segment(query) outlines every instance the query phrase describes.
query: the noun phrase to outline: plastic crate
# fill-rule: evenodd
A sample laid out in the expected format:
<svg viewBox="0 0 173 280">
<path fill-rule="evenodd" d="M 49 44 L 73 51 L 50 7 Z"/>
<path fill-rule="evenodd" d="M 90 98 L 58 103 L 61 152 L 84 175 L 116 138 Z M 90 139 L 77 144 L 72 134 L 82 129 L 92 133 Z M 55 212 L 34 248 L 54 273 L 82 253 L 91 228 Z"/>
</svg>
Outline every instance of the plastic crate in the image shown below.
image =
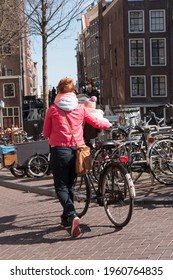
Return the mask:
<svg viewBox="0 0 173 280">
<path fill-rule="evenodd" d="M 15 152 L 15 148 L 14 145 L 0 145 L 0 154 L 4 154 L 3 155 L 13 152 Z"/>
<path fill-rule="evenodd" d="M 4 154 L 3 157 L 3 166 L 5 167 L 9 167 L 13 165 L 15 163 L 16 159 L 16 154 L 14 153 L 7 153 L 9 154 Z"/>
</svg>

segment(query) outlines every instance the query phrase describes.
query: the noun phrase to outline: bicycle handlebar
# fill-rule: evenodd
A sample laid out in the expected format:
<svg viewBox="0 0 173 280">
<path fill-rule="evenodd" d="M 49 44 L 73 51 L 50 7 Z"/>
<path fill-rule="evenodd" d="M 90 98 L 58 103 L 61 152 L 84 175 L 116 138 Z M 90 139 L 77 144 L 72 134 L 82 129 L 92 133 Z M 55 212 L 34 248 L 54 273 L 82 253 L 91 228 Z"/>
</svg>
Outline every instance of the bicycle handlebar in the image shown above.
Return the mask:
<svg viewBox="0 0 173 280">
<path fill-rule="evenodd" d="M 160 118 L 156 116 L 155 112 L 151 111 L 147 112 L 149 113 L 144 114 L 144 116 L 149 118 L 149 119 L 146 123 L 148 126 L 150 122 L 153 121 L 154 121 L 156 125 L 160 125 L 163 121 L 164 123 L 164 118 Z"/>
</svg>

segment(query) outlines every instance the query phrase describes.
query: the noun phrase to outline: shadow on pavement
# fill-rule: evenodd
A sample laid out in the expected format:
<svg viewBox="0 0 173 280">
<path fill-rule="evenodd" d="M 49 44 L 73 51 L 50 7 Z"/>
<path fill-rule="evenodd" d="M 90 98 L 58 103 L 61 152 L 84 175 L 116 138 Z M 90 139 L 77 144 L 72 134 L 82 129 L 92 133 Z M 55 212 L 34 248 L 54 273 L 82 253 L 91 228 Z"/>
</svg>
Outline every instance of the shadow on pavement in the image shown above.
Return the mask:
<svg viewBox="0 0 173 280">
<path fill-rule="evenodd" d="M 5 216 L 0 218 L 0 234 L 1 232 L 0 240 L 0 244 L 4 244 L 13 245 L 20 244 L 24 245 L 29 244 L 52 243 L 64 241 L 69 241 L 72 239 L 90 239 L 95 237 L 109 235 L 116 232 L 120 231 L 122 229 L 118 229 L 111 225 L 105 226 L 101 225 L 91 226 L 91 227 L 86 224 L 80 224 L 81 228 L 82 234 L 79 238 L 72 238 L 69 233 L 69 231 L 64 229 L 60 224 L 56 225 L 55 226 L 55 222 L 50 223 L 50 216 L 49 219 L 49 224 L 45 216 L 41 219 L 35 216 L 30 216 L 27 220 L 27 217 L 19 218 L 19 219 L 14 215 L 9 216 Z M 90 233 L 92 228 L 96 227 L 94 228 L 98 228 L 96 229 L 105 227 L 109 229 L 106 233 L 93 233 L 89 236 L 85 236 L 85 233 Z"/>
</svg>

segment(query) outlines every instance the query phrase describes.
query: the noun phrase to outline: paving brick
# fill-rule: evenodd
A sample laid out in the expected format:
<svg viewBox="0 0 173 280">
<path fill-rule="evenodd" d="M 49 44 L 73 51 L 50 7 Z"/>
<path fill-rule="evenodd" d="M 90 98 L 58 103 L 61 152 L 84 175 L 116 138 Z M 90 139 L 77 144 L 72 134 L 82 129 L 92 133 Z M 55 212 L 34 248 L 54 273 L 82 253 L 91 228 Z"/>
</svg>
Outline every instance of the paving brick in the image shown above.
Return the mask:
<svg viewBox="0 0 173 280">
<path fill-rule="evenodd" d="M 136 202 L 133 215 L 129 224 L 121 230 L 115 228 L 108 219 L 104 211 L 103 207 L 98 207 L 96 204 L 92 203 L 87 213 L 81 220 L 81 226 L 83 233 L 81 237 L 75 239 L 70 237 L 68 232 L 60 226 L 60 217 L 62 209 L 55 197 L 52 182 L 52 178 L 48 177 L 38 180 L 30 178 L 15 179 L 7 170 L 0 174 L 0 233 L 0 259 L 9 260 L 47 260 L 80 260 L 78 259 L 91 260 L 116 260 L 145 259 L 154 260 L 173 259 L 173 204 L 170 199 L 173 193 L 173 187 L 156 184 L 152 186 L 148 183 L 145 188 L 137 188 L 137 199 L 141 199 Z M 159 203 L 154 201 L 159 197 Z"/>
</svg>

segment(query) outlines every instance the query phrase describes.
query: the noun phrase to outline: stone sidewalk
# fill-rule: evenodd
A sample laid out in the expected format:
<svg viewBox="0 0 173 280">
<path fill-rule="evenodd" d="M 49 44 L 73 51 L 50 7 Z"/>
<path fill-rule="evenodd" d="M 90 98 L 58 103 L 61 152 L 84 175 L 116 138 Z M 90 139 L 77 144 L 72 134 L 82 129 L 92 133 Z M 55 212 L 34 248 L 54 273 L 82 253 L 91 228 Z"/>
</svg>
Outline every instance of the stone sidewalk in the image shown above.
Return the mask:
<svg viewBox="0 0 173 280">
<path fill-rule="evenodd" d="M 42 178 L 30 178 L 26 177 L 20 178 L 16 178 L 6 169 L 2 169 L 0 172 L 0 185 L 13 189 L 23 190 L 24 191 L 36 193 L 42 195 L 52 196 L 55 197 L 54 187 L 53 184 L 52 175 L 46 176 Z M 148 174 L 144 174 L 137 182 L 135 185 L 137 193 L 137 197 L 135 201 L 137 203 L 145 203 L 145 204 L 149 203 L 173 204 L 173 185 L 169 186 L 166 186 L 157 182 L 157 181 L 152 182 L 152 178 Z"/>
<path fill-rule="evenodd" d="M 78 260 L 127 260 L 144 259 L 154 260 L 173 259 L 173 187 L 156 184 L 152 186 L 150 181 L 147 176 L 141 179 L 142 183 L 136 185 L 136 190 L 137 196 L 133 215 L 129 224 L 120 230 L 115 228 L 108 219 L 105 213 L 104 208 L 92 203 L 86 215 L 81 219 L 82 237 L 74 239 L 70 237 L 69 233 L 63 229 L 60 225 L 61 206 L 54 197 L 54 191 L 51 176 L 40 179 L 27 178 L 15 179 L 8 171 L 0 170 L 0 189 L 1 193 L 0 200 L 0 260 Z"/>
</svg>

